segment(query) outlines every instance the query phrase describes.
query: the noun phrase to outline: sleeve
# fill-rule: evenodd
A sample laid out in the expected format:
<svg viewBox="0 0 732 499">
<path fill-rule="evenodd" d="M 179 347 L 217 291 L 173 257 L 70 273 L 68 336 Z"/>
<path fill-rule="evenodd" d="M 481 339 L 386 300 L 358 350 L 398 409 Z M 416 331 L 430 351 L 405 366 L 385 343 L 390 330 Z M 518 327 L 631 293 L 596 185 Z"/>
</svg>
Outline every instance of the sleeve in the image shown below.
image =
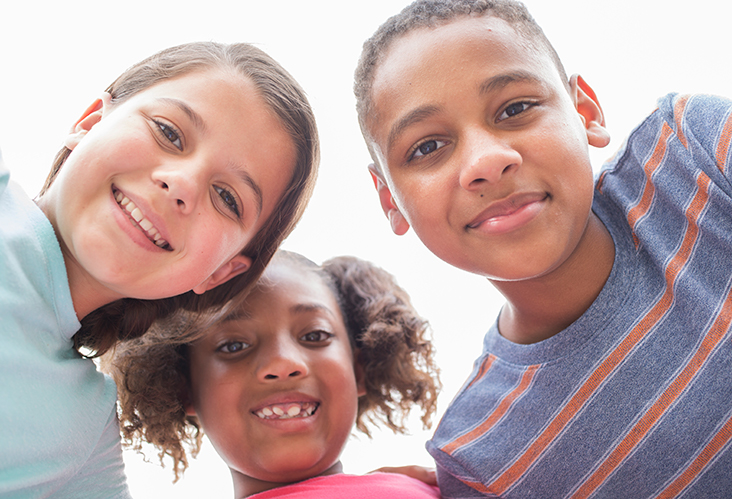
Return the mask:
<svg viewBox="0 0 732 499">
<path fill-rule="evenodd" d="M 491 494 L 484 494 L 470 487 L 453 475 L 449 473 L 446 469 L 438 465 L 437 468 L 437 479 L 443 499 L 453 499 L 492 498 L 497 498 L 498 496 Z"/>
<path fill-rule="evenodd" d="M 692 156 L 693 166 L 702 169 L 728 196 L 732 197 L 732 101 L 720 97 L 705 95 L 675 95 L 664 98 L 660 103 L 661 108 L 666 108 L 667 120 L 674 129 L 681 143 Z"/>
</svg>

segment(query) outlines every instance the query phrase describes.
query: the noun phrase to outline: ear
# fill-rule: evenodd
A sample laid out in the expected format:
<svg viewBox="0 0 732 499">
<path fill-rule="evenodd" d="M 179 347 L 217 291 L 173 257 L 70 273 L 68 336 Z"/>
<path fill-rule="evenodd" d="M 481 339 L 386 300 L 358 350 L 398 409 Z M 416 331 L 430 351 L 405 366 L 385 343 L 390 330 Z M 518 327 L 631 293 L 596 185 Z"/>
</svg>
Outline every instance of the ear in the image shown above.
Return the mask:
<svg viewBox="0 0 732 499">
<path fill-rule="evenodd" d="M 101 120 L 104 113 L 109 107 L 111 99 L 110 94 L 105 92 L 101 98 L 95 100 L 85 111 L 78 121 L 74 125 L 63 143 L 68 149 L 73 150 L 81 141 L 86 134 Z"/>
<path fill-rule="evenodd" d="M 358 351 L 357 348 L 354 352 L 354 371 L 356 379 L 357 387 L 357 396 L 361 397 L 366 395 L 366 391 L 365 374 L 363 367 L 358 360 Z"/>
<path fill-rule="evenodd" d="M 579 75 L 573 75 L 570 79 L 570 88 L 575 106 L 584 124 L 589 144 L 599 148 L 607 146 L 610 141 L 610 136 L 605 126 L 604 114 L 594 91 Z"/>
<path fill-rule="evenodd" d="M 382 174 L 374 164 L 370 164 L 368 168 L 377 191 L 382 209 L 389 221 L 393 232 L 397 235 L 404 235 L 408 230 L 410 225 L 394 202 L 393 197 Z"/>
<path fill-rule="evenodd" d="M 200 284 L 192 289 L 197 294 L 201 294 L 231 279 L 232 278 L 245 272 L 251 267 L 251 259 L 243 255 L 237 255 L 218 269 L 208 278 Z"/>
</svg>

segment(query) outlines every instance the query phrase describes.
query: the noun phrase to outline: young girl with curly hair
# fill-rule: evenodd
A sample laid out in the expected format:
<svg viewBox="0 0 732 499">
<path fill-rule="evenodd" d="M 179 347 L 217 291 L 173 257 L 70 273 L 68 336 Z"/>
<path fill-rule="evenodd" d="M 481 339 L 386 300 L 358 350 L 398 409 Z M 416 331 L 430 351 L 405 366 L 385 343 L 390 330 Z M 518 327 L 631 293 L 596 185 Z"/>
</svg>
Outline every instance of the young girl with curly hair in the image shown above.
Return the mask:
<svg viewBox="0 0 732 499">
<path fill-rule="evenodd" d="M 196 42 L 165 49 L 126 70 L 89 107 L 68 133 L 40 195 L 32 200 L 10 178 L 0 160 L 0 428 L 0 497 L 55 498 L 128 498 L 116 413 L 116 386 L 98 371 L 90 357 L 103 354 L 120 340 L 141 336 L 153 322 L 179 309 L 203 311 L 222 306 L 254 284 L 274 252 L 299 219 L 312 191 L 318 160 L 317 132 L 311 107 L 298 83 L 273 59 L 252 45 Z"/>
<path fill-rule="evenodd" d="M 232 472 L 236 497 L 272 498 L 377 497 L 423 498 L 439 497 L 437 488 L 401 474 L 377 473 L 360 476 L 343 474 L 339 457 L 354 426 L 369 436 L 367 423 L 384 425 L 396 432 L 405 432 L 405 419 L 414 403 L 422 409 L 422 423 L 428 428 L 439 388 L 427 323 L 414 311 L 409 298 L 390 274 L 368 262 L 352 257 L 336 257 L 319 266 L 297 254 L 280 251 L 242 305 L 229 309 L 224 317 L 206 328 L 192 314 L 178 314 L 175 318 L 156 325 L 147 336 L 119 345 L 113 361 L 118 382 L 123 433 L 129 443 L 152 442 L 160 451 L 161 462 L 166 455 L 173 459 L 176 480 L 188 465 L 188 455 L 197 455 L 204 431 Z M 179 331 L 187 331 L 194 340 L 181 344 Z"/>
</svg>

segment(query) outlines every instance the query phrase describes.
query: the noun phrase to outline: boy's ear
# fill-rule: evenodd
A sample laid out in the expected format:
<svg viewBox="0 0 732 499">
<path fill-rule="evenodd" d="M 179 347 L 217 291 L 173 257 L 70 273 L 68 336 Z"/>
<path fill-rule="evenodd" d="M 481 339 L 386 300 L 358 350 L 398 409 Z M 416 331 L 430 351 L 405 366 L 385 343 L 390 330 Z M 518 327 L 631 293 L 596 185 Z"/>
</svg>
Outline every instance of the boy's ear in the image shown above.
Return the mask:
<svg viewBox="0 0 732 499">
<path fill-rule="evenodd" d="M 393 197 L 382 174 L 374 164 L 370 164 L 368 168 L 377 191 L 382 209 L 390 223 L 393 232 L 397 235 L 404 235 L 408 230 L 410 225 L 394 202 Z"/>
<path fill-rule="evenodd" d="M 192 289 L 197 294 L 201 294 L 231 279 L 232 278 L 245 272 L 251 267 L 251 259 L 243 255 L 237 255 L 219 268 L 208 278 Z"/>
<path fill-rule="evenodd" d="M 80 143 L 83 138 L 101 119 L 106 109 L 108 109 L 111 99 L 110 94 L 105 92 L 101 98 L 95 100 L 85 111 L 78 121 L 74 125 L 63 143 L 68 149 L 72 150 Z"/>
<path fill-rule="evenodd" d="M 604 114 L 594 91 L 579 75 L 573 75 L 570 79 L 570 87 L 575 106 L 584 124 L 589 144 L 599 148 L 607 146 L 610 141 L 610 136 L 605 126 Z"/>
</svg>

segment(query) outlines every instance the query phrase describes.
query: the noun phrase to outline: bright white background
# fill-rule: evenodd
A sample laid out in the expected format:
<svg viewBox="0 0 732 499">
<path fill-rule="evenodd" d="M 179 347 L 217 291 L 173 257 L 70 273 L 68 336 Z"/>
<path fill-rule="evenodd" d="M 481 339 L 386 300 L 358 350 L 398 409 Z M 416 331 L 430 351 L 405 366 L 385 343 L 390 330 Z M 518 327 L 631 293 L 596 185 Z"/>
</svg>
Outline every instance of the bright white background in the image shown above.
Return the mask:
<svg viewBox="0 0 732 499">
<path fill-rule="evenodd" d="M 371 260 L 395 274 L 432 325 L 444 387 L 439 403 L 440 415 L 463 381 L 480 351 L 482 336 L 495 317 L 503 300 L 485 280 L 452 268 L 432 256 L 412 234 L 399 238 L 392 234 L 379 207 L 366 168 L 370 160 L 358 129 L 351 90 L 353 73 L 363 41 L 386 19 L 409 2 L 402 0 L 374 0 L 356 3 L 339 0 L 224 1 L 220 0 L 163 2 L 131 0 L 121 2 L 61 1 L 35 2 L 31 0 L 4 5 L 0 17 L 0 146 L 6 165 L 31 196 L 37 193 L 66 132 L 84 110 L 123 69 L 162 48 L 193 40 L 251 41 L 281 62 L 307 90 L 319 122 L 323 150 L 319 183 L 305 217 L 284 246 L 319 262 L 334 255 L 351 254 Z M 527 0 L 528 6 L 556 47 L 569 74 L 579 72 L 593 86 L 602 103 L 613 140 L 609 148 L 592 154 L 596 168 L 617 149 L 635 124 L 654 108 L 656 98 L 667 92 L 704 92 L 732 96 L 729 24 L 732 7 L 718 0 L 612 0 Z M 171 485 L 172 472 L 159 469 L 154 451 L 148 451 L 149 464 L 130 451 L 126 455 L 130 486 L 135 498 L 216 496 L 232 497 L 229 473 L 208 443 L 179 484 Z M 423 446 L 430 433 L 421 431 L 415 420 L 411 437 L 393 437 L 387 432 L 376 432 L 375 439 L 353 438 L 342 457 L 346 472 L 362 473 L 384 465 L 432 464 Z"/>
</svg>

